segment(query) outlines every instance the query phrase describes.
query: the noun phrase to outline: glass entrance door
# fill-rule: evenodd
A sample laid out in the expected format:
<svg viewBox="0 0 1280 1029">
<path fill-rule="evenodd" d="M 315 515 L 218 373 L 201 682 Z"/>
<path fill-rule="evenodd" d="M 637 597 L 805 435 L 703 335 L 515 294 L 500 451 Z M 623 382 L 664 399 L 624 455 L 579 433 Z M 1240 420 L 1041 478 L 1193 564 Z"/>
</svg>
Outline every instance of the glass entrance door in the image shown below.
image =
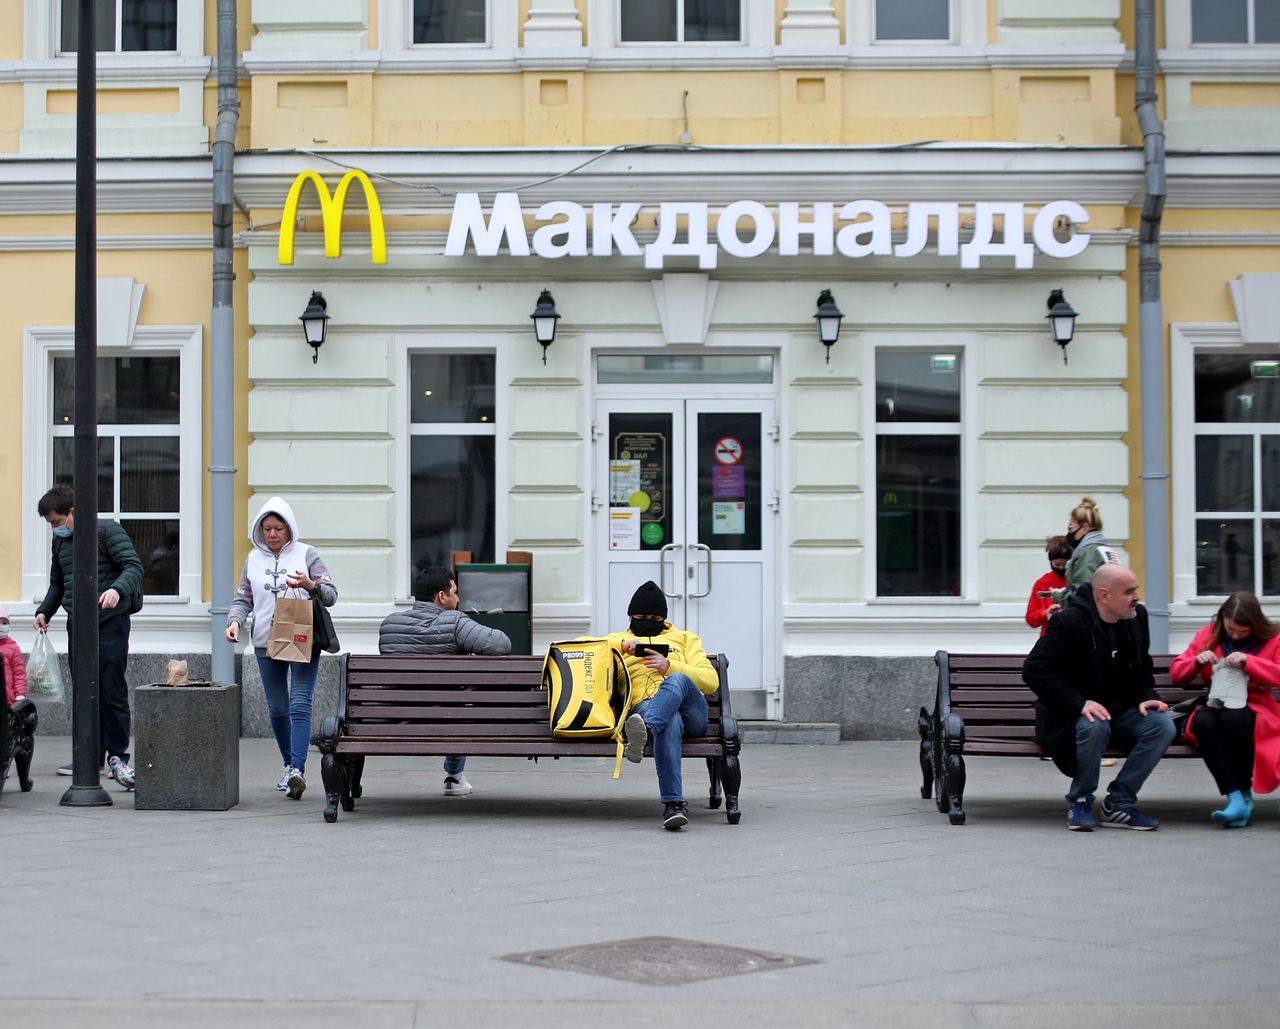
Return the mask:
<svg viewBox="0 0 1280 1029">
<path fill-rule="evenodd" d="M 597 631 L 617 630 L 627 624 L 626 608 L 637 586 L 650 578 L 662 587 L 674 625 L 699 633 L 708 651 L 728 654 L 735 712 L 740 717 L 778 717 L 777 631 L 781 612 L 774 586 L 774 517 L 775 511 L 772 401 L 759 399 L 676 399 L 665 397 L 600 400 L 597 411 L 596 478 L 597 595 L 608 600 L 598 607 Z"/>
</svg>

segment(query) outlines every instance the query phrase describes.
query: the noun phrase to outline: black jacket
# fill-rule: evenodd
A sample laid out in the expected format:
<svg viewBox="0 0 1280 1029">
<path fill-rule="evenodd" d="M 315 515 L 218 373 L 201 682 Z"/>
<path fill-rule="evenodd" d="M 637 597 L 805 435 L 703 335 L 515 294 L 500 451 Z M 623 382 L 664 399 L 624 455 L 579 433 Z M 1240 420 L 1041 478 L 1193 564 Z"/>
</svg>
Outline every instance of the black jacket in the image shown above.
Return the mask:
<svg viewBox="0 0 1280 1029">
<path fill-rule="evenodd" d="M 1121 645 L 1118 649 L 1119 674 L 1109 687 L 1105 663 L 1112 639 L 1099 615 L 1090 585 L 1084 585 L 1072 596 L 1065 609 L 1049 621 L 1047 633 L 1040 638 L 1023 664 L 1023 679 L 1036 695 L 1036 740 L 1069 775 L 1074 764 L 1074 727 L 1086 700 L 1095 700 L 1114 714 L 1137 707 L 1143 700 L 1160 699 L 1154 684 L 1147 611 L 1139 604 L 1136 618 L 1116 623 Z"/>
</svg>

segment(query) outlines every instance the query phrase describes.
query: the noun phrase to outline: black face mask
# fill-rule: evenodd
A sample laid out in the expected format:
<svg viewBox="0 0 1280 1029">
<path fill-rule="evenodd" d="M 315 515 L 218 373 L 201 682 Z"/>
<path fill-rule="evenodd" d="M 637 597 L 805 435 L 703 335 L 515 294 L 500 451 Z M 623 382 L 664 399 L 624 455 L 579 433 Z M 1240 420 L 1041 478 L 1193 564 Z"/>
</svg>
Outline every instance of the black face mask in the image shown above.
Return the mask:
<svg viewBox="0 0 1280 1029">
<path fill-rule="evenodd" d="M 638 617 L 632 617 L 630 624 L 630 630 L 633 635 L 640 637 L 653 637 L 661 634 L 665 629 L 665 620 L 660 618 Z"/>
</svg>

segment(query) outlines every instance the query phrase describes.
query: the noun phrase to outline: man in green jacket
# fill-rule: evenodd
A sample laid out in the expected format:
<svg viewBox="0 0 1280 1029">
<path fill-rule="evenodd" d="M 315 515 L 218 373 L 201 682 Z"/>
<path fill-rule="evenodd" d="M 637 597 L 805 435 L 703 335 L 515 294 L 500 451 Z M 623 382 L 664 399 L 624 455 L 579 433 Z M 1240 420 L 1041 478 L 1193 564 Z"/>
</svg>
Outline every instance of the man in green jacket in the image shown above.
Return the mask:
<svg viewBox="0 0 1280 1029">
<path fill-rule="evenodd" d="M 134 789 L 135 775 L 129 764 L 130 711 L 126 677 L 130 628 L 130 606 L 133 593 L 141 584 L 142 566 L 134 546 L 119 522 L 101 519 L 98 546 L 98 586 L 97 611 L 99 623 L 99 761 L 105 753 L 109 775 L 125 790 Z M 70 486 L 61 484 L 50 489 L 38 502 L 38 514 L 52 526 L 54 535 L 49 588 L 36 613 L 33 625 L 38 632 L 47 632 L 49 619 L 61 604 L 67 615 L 69 640 L 73 640 L 73 549 L 70 544 L 74 528 L 74 495 Z M 73 669 L 76 657 L 73 648 L 68 652 Z"/>
</svg>

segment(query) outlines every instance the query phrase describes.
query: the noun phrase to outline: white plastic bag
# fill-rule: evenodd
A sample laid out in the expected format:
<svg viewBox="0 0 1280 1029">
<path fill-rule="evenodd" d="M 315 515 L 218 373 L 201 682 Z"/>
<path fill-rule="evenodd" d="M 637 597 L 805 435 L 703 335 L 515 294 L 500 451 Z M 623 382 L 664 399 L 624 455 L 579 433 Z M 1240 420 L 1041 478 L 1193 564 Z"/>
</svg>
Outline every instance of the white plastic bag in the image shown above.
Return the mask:
<svg viewBox="0 0 1280 1029">
<path fill-rule="evenodd" d="M 1225 659 L 1214 665 L 1209 694 L 1207 700 L 1207 706 L 1217 708 L 1237 709 L 1247 706 L 1247 688 L 1248 678 L 1245 672 L 1241 669 L 1228 665 Z"/>
<path fill-rule="evenodd" d="M 58 654 L 47 632 L 37 633 L 36 639 L 26 665 L 27 675 L 27 694 L 35 703 L 64 703 L 64 687 Z"/>
</svg>

